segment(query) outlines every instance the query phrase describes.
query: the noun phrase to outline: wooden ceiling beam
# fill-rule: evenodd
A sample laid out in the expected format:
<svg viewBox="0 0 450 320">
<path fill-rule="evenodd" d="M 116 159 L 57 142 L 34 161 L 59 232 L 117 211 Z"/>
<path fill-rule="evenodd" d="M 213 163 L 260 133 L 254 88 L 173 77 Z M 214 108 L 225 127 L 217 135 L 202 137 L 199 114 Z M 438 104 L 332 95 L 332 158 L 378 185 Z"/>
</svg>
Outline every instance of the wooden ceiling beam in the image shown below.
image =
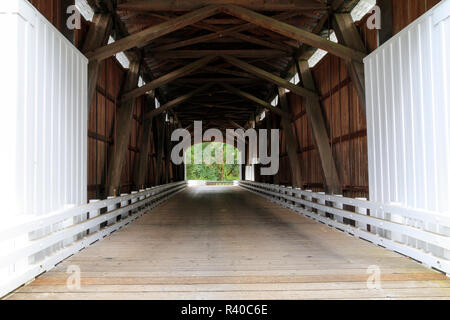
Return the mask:
<svg viewBox="0 0 450 320">
<path fill-rule="evenodd" d="M 190 59 L 201 58 L 207 56 L 213 56 L 222 55 L 233 56 L 241 58 L 274 58 L 289 57 L 290 55 L 283 51 L 267 49 L 241 49 L 237 50 L 176 50 L 158 53 L 156 53 L 152 56 L 159 59 Z"/>
<path fill-rule="evenodd" d="M 244 6 L 259 11 L 274 11 L 307 10 L 327 10 L 327 6 L 323 3 L 313 0 L 280 0 L 276 1 L 258 0 L 225 0 L 221 1 L 215 0 L 193 0 L 185 1 L 151 0 L 140 0 L 136 1 L 129 1 L 125 3 L 118 4 L 118 10 L 127 11 L 163 11 L 182 12 L 194 10 L 209 5 L 222 5 L 231 4 Z"/>
<path fill-rule="evenodd" d="M 188 75 L 192 73 L 196 70 L 206 65 L 211 62 L 217 58 L 217 56 L 209 56 L 204 58 L 203 58 L 163 76 L 148 83 L 141 87 L 135 89 L 128 92 L 123 95 L 121 101 L 123 102 L 132 99 L 136 98 L 150 91 L 160 87 L 164 85 L 181 77 Z"/>
<path fill-rule="evenodd" d="M 214 85 L 214 83 L 208 83 L 197 89 L 189 93 L 170 101 L 162 106 L 158 108 L 153 110 L 145 115 L 145 118 L 151 117 L 155 117 L 155 116 L 171 109 L 190 99 L 199 93 L 205 91 Z"/>
<path fill-rule="evenodd" d="M 273 112 L 274 113 L 283 117 L 291 117 L 291 115 L 285 112 L 280 109 L 274 107 L 269 103 L 268 103 L 261 99 L 253 95 L 246 92 L 240 90 L 228 84 L 222 83 L 219 84 L 222 86 L 227 90 L 232 93 L 242 97 L 259 105 L 265 109 L 267 111 Z"/>
<path fill-rule="evenodd" d="M 224 68 L 212 67 L 207 66 L 207 67 L 201 69 L 207 72 L 212 72 L 216 74 L 218 73 L 223 74 L 233 75 L 239 77 L 250 78 L 252 79 L 257 78 L 253 75 L 248 73 L 237 71 L 232 70 L 228 70 Z"/>
<path fill-rule="evenodd" d="M 158 47 L 159 48 L 152 49 L 153 52 L 157 52 L 169 50 L 200 43 L 208 42 L 222 38 L 226 36 L 234 36 L 241 40 L 247 41 L 249 38 L 243 39 L 236 35 L 241 32 L 248 31 L 259 27 L 251 23 L 247 23 L 245 24 L 233 27 L 223 30 L 214 32 L 214 33 L 182 41 Z M 290 12 L 286 13 L 283 13 L 274 17 L 274 18 L 282 20 L 295 16 L 300 14 L 297 12 Z M 263 45 L 267 45 L 266 41 Z M 279 46 L 278 49 L 283 50 Z"/>
<path fill-rule="evenodd" d="M 223 7 L 225 12 L 231 15 L 244 20 L 292 39 L 300 41 L 313 47 L 322 49 L 332 54 L 347 60 L 352 60 L 361 62 L 366 55 L 366 53 L 358 51 L 344 45 L 330 41 L 316 34 L 291 25 L 242 7 L 234 5 L 227 5 Z"/>
<path fill-rule="evenodd" d="M 244 84 L 254 83 L 259 80 L 244 78 L 222 78 L 216 77 L 214 78 L 189 78 L 177 79 L 176 82 L 178 82 L 184 85 L 185 84 L 201 84 L 207 82 L 225 83 Z"/>
<path fill-rule="evenodd" d="M 231 64 L 241 69 L 257 76 L 260 78 L 273 83 L 281 87 L 288 89 L 294 93 L 301 96 L 308 98 L 313 98 L 317 99 L 318 97 L 316 93 L 312 91 L 299 86 L 295 85 L 284 79 L 268 72 L 264 70 L 249 64 L 245 62 L 234 57 L 228 56 L 223 56 L 224 59 Z"/>
<path fill-rule="evenodd" d="M 324 28 L 326 23 L 329 19 L 331 13 L 339 9 L 345 0 L 332 0 L 330 7 L 330 11 L 324 13 L 317 24 L 312 31 L 313 33 L 317 34 L 321 32 Z M 282 78 L 283 77 L 287 79 L 292 78 L 298 71 L 296 66 L 298 57 L 294 57 L 291 62 L 289 66 L 286 68 L 282 74 Z M 315 50 L 308 50 L 308 44 L 301 44 L 299 47 L 299 54 L 300 60 L 309 60 L 311 56 L 315 53 Z M 275 86 L 273 91 L 268 94 L 267 100 L 272 101 L 278 94 L 278 88 Z"/>
<path fill-rule="evenodd" d="M 106 46 L 104 46 L 86 54 L 87 57 L 91 60 L 96 60 L 101 61 L 121 52 L 128 50 L 132 48 L 141 46 L 155 39 L 195 23 L 212 16 L 222 11 L 222 6 L 211 5 L 194 11 L 167 21 L 155 26 L 150 27 L 144 30 L 128 36 Z"/>
</svg>

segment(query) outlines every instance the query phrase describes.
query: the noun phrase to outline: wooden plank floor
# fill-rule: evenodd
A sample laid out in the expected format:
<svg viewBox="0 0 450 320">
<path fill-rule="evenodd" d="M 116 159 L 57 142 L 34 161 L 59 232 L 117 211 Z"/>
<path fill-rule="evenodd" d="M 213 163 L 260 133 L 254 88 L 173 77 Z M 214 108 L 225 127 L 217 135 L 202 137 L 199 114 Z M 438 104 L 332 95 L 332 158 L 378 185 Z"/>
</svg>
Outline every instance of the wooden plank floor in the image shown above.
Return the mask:
<svg viewBox="0 0 450 320">
<path fill-rule="evenodd" d="M 9 299 L 350 299 L 450 299 L 450 279 L 407 258 L 313 221 L 237 187 L 193 187 L 181 193 L 132 224 L 65 261 L 33 282 L 12 294 Z M 67 288 L 67 270 L 73 264 L 81 269 L 81 291 L 72 291 Z M 368 266 L 378 266 L 381 271 L 381 290 L 367 289 Z"/>
</svg>

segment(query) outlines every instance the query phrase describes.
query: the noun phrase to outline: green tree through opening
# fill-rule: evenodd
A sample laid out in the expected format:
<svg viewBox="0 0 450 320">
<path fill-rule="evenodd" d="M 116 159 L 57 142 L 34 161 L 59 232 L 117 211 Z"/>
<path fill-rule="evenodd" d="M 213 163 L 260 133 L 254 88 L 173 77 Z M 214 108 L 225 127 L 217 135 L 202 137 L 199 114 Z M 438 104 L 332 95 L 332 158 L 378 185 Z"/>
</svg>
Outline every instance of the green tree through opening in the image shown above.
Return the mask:
<svg viewBox="0 0 450 320">
<path fill-rule="evenodd" d="M 200 143 L 198 146 L 191 146 L 186 153 L 186 176 L 187 180 L 225 181 L 240 180 L 240 167 L 238 163 L 239 152 L 238 152 L 237 148 L 225 143 L 213 142 Z M 223 163 L 215 163 L 216 157 L 221 158 Z M 233 159 L 233 164 L 227 164 L 227 158 Z M 202 159 L 202 164 L 195 164 L 196 159 Z M 209 148 L 212 152 L 207 152 Z"/>
</svg>

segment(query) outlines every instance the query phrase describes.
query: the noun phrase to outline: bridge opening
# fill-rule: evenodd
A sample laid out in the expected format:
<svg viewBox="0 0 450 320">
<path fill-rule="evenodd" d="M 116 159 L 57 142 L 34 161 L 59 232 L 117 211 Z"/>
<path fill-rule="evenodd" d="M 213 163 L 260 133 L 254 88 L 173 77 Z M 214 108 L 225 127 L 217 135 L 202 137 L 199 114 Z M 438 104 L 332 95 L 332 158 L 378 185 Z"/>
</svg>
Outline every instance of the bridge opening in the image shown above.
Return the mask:
<svg viewBox="0 0 450 320">
<path fill-rule="evenodd" d="M 218 182 L 232 182 L 240 179 L 240 172 L 241 168 L 239 164 L 239 152 L 237 148 L 227 143 L 213 142 L 204 142 L 192 146 L 186 151 L 185 158 L 185 164 L 186 180 L 195 181 Z"/>
</svg>

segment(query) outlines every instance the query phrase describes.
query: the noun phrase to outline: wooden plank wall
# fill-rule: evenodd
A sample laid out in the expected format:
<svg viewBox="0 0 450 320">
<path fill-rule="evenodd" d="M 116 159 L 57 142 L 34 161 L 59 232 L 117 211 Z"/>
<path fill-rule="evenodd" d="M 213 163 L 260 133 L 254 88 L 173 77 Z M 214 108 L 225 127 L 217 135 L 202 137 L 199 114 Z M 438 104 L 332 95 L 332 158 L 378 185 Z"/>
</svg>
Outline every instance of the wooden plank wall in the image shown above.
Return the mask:
<svg viewBox="0 0 450 320">
<path fill-rule="evenodd" d="M 31 4 L 39 10 L 41 14 L 45 16 L 54 26 L 60 30 L 61 28 L 61 20 L 60 18 L 63 12 L 61 0 L 28 0 Z"/>
<path fill-rule="evenodd" d="M 100 74 L 95 93 L 91 105 L 89 117 L 88 136 L 88 199 L 95 199 L 102 198 L 104 193 L 105 185 L 107 185 L 107 174 L 109 162 L 108 155 L 112 151 L 115 146 L 116 124 L 116 117 L 119 106 L 118 101 L 126 71 L 118 61 L 114 58 L 108 58 L 101 65 Z M 128 151 L 122 173 L 120 193 L 128 193 L 136 189 L 133 182 L 134 167 L 139 153 L 139 148 L 142 131 L 142 121 L 144 109 L 144 98 L 138 98 L 136 104 L 136 106 L 133 112 L 133 120 Z M 77 46 L 81 47 L 89 24 L 84 21 L 82 29 L 76 32 Z M 146 181 L 149 183 L 150 179 Z"/>
<path fill-rule="evenodd" d="M 342 59 L 328 55 L 313 68 L 313 74 L 322 98 L 322 107 L 326 119 L 334 157 L 345 195 L 351 197 L 368 197 L 368 167 L 366 122 L 361 110 L 357 96 Z M 299 144 L 298 155 L 301 161 L 303 175 L 305 183 L 304 188 L 316 191 L 323 191 L 323 174 L 318 156 L 307 120 L 302 98 L 289 92 L 288 96 L 292 110 L 295 115 L 293 124 Z M 393 5 L 393 33 L 397 33 L 439 2 L 439 0 L 394 0 Z M 281 185 L 291 185 L 291 175 L 285 145 L 284 137 L 281 133 L 281 148 L 280 171 L 277 177 Z M 359 25 L 359 30 L 369 52 L 377 49 L 377 32 L 366 27 L 366 17 Z M 268 178 L 261 177 L 261 181 L 269 181 Z"/>
</svg>

